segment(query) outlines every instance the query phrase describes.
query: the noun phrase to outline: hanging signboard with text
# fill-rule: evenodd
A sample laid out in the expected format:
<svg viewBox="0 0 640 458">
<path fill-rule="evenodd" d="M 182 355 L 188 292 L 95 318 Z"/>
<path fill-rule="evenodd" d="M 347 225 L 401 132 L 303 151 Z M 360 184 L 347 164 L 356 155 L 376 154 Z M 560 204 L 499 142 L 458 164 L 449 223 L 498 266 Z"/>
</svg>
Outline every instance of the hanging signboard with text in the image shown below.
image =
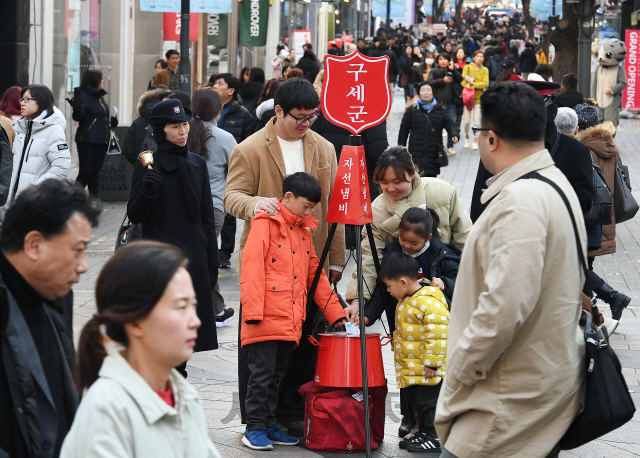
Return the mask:
<svg viewBox="0 0 640 458">
<path fill-rule="evenodd" d="M 163 41 L 180 41 L 181 23 L 181 13 L 163 13 Z M 199 18 L 198 14 L 190 14 L 189 41 L 198 41 L 199 23 Z"/>
<path fill-rule="evenodd" d="M 207 44 L 211 46 L 215 46 L 219 48 L 225 48 L 227 44 L 227 40 L 228 14 L 208 14 L 207 33 L 208 40 Z"/>
<path fill-rule="evenodd" d="M 632 110 L 640 110 L 640 34 L 640 30 L 631 29 L 627 29 L 626 34 L 625 41 L 627 52 L 624 62 L 624 67 L 627 79 L 627 85 L 623 92 L 623 96 L 622 105 L 623 109 Z"/>
<path fill-rule="evenodd" d="M 360 146 L 343 146 L 341 153 L 326 219 L 327 222 L 343 224 L 363 225 L 373 222 L 364 147 Z"/>
<path fill-rule="evenodd" d="M 190 13 L 218 13 L 222 14 L 231 12 L 231 0 L 190 0 Z M 181 0 L 140 0 L 140 11 L 170 13 L 181 13 Z"/>
<path fill-rule="evenodd" d="M 389 65 L 389 57 L 385 56 L 373 58 L 366 57 L 357 51 L 349 55 L 340 57 L 329 55 L 325 55 L 324 62 L 325 71 L 321 101 L 321 108 L 326 118 L 331 122 L 347 129 L 356 135 L 365 129 L 382 123 L 389 114 L 392 102 L 391 90 L 388 77 Z"/>
<path fill-rule="evenodd" d="M 240 46 L 266 46 L 269 6 L 269 0 L 242 0 L 240 8 Z"/>
</svg>

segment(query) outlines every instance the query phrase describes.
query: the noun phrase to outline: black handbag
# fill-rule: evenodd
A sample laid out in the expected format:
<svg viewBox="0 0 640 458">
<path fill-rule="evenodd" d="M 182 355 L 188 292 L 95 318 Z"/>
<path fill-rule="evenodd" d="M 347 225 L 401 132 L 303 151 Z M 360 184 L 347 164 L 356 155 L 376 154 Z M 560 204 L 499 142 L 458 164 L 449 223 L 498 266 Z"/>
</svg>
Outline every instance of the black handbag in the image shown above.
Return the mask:
<svg viewBox="0 0 640 458">
<path fill-rule="evenodd" d="M 640 208 L 635 198 L 633 197 L 628 170 L 628 167 L 623 165 L 618 157 L 616 165 L 614 188 L 614 202 L 615 220 L 616 224 L 624 222 L 633 218 Z"/>
<path fill-rule="evenodd" d="M 438 155 L 436 163 L 439 167 L 445 167 L 449 165 L 449 160 L 443 144 L 441 138 L 438 144 Z M 430 120 L 427 114 L 422 109 L 418 108 L 425 116 L 429 125 L 430 130 L 431 129 L 432 133 L 436 134 L 436 130 L 434 129 Z"/>
<path fill-rule="evenodd" d="M 140 224 L 135 224 L 131 223 L 129 219 L 127 214 L 125 214 L 123 221 L 117 235 L 115 247 L 114 252 L 116 252 L 122 247 L 133 241 L 142 239 L 142 232 Z"/>
<path fill-rule="evenodd" d="M 586 312 L 587 316 L 587 325 L 585 331 L 586 357 L 585 366 L 585 386 L 584 409 L 573 421 L 559 443 L 561 449 L 566 450 L 578 447 L 594 440 L 618 428 L 632 419 L 636 409 L 627 387 L 618 358 L 610 347 L 607 332 L 605 326 L 599 326 L 595 331 L 591 327 L 591 315 Z M 521 178 L 529 178 L 538 179 L 550 185 L 558 192 L 566 206 L 571 219 L 575 237 L 580 265 L 586 275 L 587 267 L 581 245 L 575 218 L 565 194 L 554 182 L 542 176 L 536 172 L 531 172 Z M 599 325 L 596 314 L 595 323 Z"/>
<path fill-rule="evenodd" d="M 586 225 L 609 225 L 612 221 L 612 198 L 611 189 L 602 170 L 597 164 L 592 156 L 593 178 L 593 202 L 590 210 L 584 214 L 584 220 Z"/>
</svg>

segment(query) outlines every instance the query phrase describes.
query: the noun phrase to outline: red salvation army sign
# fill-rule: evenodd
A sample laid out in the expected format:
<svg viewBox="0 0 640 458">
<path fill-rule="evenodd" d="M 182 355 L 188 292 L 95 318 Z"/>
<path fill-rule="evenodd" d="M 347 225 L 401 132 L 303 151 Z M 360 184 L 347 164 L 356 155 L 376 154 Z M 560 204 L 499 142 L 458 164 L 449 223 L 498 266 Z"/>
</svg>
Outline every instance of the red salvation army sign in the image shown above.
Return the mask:
<svg viewBox="0 0 640 458">
<path fill-rule="evenodd" d="M 366 57 L 357 51 L 349 55 L 340 57 L 329 55 L 325 55 L 324 64 L 325 72 L 322 91 L 321 106 L 323 113 L 328 120 L 334 124 L 344 127 L 356 135 L 367 128 L 379 124 L 385 120 L 390 112 L 392 101 L 391 89 L 388 82 L 389 60 L 387 56 L 374 58 Z"/>
<path fill-rule="evenodd" d="M 624 63 L 624 67 L 627 78 L 627 85 L 623 92 L 623 98 L 622 105 L 624 109 L 633 110 L 640 110 L 640 30 L 626 29 L 625 43 L 627 48 L 627 54 Z"/>
</svg>

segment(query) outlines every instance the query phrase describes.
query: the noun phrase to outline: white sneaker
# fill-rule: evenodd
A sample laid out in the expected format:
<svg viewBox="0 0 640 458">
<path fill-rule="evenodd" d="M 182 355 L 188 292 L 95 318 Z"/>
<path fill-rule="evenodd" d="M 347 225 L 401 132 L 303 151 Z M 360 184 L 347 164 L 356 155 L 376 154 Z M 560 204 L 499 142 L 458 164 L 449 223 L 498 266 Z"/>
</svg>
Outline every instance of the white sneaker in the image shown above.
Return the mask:
<svg viewBox="0 0 640 458">
<path fill-rule="evenodd" d="M 465 148 L 469 148 L 470 142 L 469 144 L 469 140 L 470 139 L 466 138 L 463 146 Z"/>
<path fill-rule="evenodd" d="M 614 319 L 610 317 L 604 317 L 604 320 L 602 324 L 607 330 L 609 336 L 611 336 L 615 331 L 619 323 L 619 321 Z"/>
<path fill-rule="evenodd" d="M 474 141 L 472 146 L 472 150 L 478 150 L 478 145 L 476 141 Z"/>
<path fill-rule="evenodd" d="M 452 147 L 447 149 L 447 154 L 451 155 L 455 155 L 456 153 L 455 149 Z"/>
</svg>

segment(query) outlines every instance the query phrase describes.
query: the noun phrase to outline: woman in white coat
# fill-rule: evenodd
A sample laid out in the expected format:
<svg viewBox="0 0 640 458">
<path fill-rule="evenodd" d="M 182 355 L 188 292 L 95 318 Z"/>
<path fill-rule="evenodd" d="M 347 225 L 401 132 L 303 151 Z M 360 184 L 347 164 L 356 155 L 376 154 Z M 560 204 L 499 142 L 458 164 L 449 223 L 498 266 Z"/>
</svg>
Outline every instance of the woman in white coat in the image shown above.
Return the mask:
<svg viewBox="0 0 640 458">
<path fill-rule="evenodd" d="M 20 103 L 22 118 L 14 122 L 13 127 L 16 135 L 13 145 L 14 156 L 12 177 L 9 191 L 8 206 L 14 200 L 20 192 L 30 186 L 39 184 L 49 178 L 66 179 L 71 165 L 71 158 L 65 134 L 66 120 L 61 111 L 54 107 L 54 97 L 49 88 L 43 85 L 31 85 L 24 88 L 21 93 Z"/>
<path fill-rule="evenodd" d="M 177 247 L 157 242 L 144 241 L 131 244 L 120 250 L 107 262 L 99 276 L 95 288 L 97 312 L 82 330 L 78 346 L 78 388 L 81 393 L 87 390 L 80 404 L 71 429 L 62 446 L 60 458 L 191 457 L 221 458 L 208 436 L 204 412 L 196 391 L 174 368 L 188 360 L 193 353 L 200 321 L 196 312 L 196 297 L 186 265 L 187 261 Z M 104 349 L 103 341 L 113 340 L 119 348 Z"/>
</svg>

